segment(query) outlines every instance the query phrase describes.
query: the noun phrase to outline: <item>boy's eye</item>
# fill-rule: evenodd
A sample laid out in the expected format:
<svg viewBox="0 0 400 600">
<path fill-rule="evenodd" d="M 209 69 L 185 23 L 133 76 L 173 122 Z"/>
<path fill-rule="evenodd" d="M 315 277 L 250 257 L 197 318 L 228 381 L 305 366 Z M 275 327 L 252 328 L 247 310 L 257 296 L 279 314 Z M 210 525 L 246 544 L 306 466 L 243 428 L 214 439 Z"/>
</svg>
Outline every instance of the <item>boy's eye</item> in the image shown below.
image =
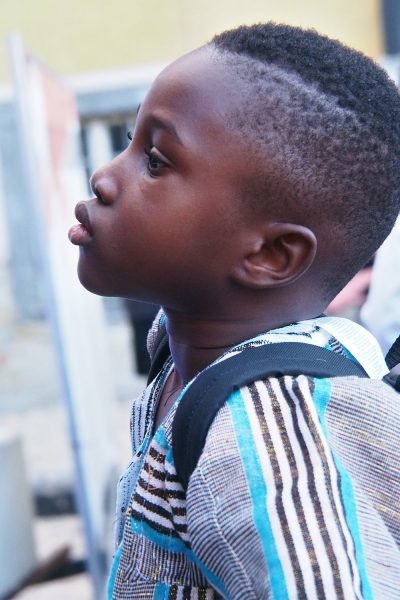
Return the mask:
<svg viewBox="0 0 400 600">
<path fill-rule="evenodd" d="M 127 132 L 127 136 L 130 141 L 134 140 L 133 139 L 133 131 L 130 130 Z"/>
<path fill-rule="evenodd" d="M 159 173 L 165 166 L 166 168 L 166 163 L 161 159 L 153 147 L 150 149 L 145 149 L 145 153 L 148 158 L 147 165 L 147 169 L 150 175 L 155 175 Z"/>
</svg>

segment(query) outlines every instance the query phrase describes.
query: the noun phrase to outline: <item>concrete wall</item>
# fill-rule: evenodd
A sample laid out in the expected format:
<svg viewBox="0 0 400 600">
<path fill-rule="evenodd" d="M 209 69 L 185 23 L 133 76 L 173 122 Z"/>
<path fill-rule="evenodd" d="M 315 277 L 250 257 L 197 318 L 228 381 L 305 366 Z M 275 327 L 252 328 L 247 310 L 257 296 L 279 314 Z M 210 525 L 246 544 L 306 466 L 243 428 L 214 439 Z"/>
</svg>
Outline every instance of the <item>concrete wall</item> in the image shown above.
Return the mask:
<svg viewBox="0 0 400 600">
<path fill-rule="evenodd" d="M 111 2 L 101 2 L 94 0 L 1 0 L 0 38 L 11 30 L 18 30 L 22 33 L 26 46 L 59 72 L 64 73 L 113 68 L 141 63 L 145 64 L 168 61 L 206 41 L 215 33 L 238 24 L 269 20 L 281 21 L 308 27 L 314 27 L 319 31 L 338 38 L 373 57 L 378 57 L 382 52 L 382 42 L 380 10 L 380 0 L 253 0 L 246 2 L 238 0 L 161 0 L 156 3 L 145 0 L 115 0 Z M 8 76 L 3 55 L 0 59 L 0 81 Z"/>
</svg>

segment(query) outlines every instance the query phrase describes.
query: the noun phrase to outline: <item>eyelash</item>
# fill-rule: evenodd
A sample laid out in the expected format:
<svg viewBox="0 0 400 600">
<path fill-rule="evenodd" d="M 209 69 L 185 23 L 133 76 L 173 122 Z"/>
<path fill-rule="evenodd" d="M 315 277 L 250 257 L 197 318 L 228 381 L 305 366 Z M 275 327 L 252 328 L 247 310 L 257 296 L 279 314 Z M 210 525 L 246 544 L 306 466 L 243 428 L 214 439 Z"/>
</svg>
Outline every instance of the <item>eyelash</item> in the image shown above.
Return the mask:
<svg viewBox="0 0 400 600">
<path fill-rule="evenodd" d="M 147 170 L 149 174 L 154 176 L 154 171 L 158 171 L 166 166 L 163 162 L 152 149 L 145 149 L 144 151 L 147 157 L 148 157 L 147 166 Z M 158 163 L 157 165 L 151 164 L 152 159 L 153 160 L 154 160 Z"/>
<path fill-rule="evenodd" d="M 152 148 L 149 149 L 145 148 L 144 151 L 145 155 L 148 157 L 147 166 L 147 171 L 151 176 L 155 176 L 153 170 L 159 170 L 166 166 L 164 162 L 159 158 Z M 128 130 L 127 135 L 128 138 L 131 142 L 133 139 L 133 132 Z M 151 160 L 154 159 L 158 162 L 158 166 L 151 165 Z"/>
</svg>

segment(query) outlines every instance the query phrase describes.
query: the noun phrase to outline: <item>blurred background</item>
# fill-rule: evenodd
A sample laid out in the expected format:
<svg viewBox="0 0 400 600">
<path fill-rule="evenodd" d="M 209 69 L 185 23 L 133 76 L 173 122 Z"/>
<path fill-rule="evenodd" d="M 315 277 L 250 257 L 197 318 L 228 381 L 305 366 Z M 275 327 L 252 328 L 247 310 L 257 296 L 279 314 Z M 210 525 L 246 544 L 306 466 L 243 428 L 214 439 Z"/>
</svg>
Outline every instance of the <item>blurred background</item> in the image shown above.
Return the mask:
<svg viewBox="0 0 400 600">
<path fill-rule="evenodd" d="M 63 268 L 58 256 L 68 252 L 67 229 L 74 221 L 73 205 L 90 194 L 87 182 L 91 172 L 127 146 L 127 131 L 133 127 L 137 107 L 157 73 L 169 62 L 210 39 L 216 33 L 236 25 L 271 20 L 312 28 L 338 39 L 381 62 L 398 83 L 400 59 L 400 2 L 396 0 L 248 0 L 171 0 L 154 4 L 143 0 L 115 0 L 109 3 L 90 0 L 0 0 L 0 35 L 4 43 L 0 58 L 0 491 L 0 599 L 14 596 L 26 600 L 103 598 L 102 575 L 112 549 L 114 487 L 118 472 L 130 461 L 129 422 L 131 400 L 144 387 L 147 364 L 142 342 L 155 309 L 108 299 L 80 299 L 91 294 L 79 289 L 80 298 L 69 301 L 53 274 Z M 80 122 L 74 154 L 74 178 L 79 170 L 80 184 L 71 189 L 54 175 L 35 173 L 35 149 L 47 143 L 45 169 L 57 171 L 51 140 L 54 123 L 66 120 L 61 108 L 67 99 L 70 123 Z M 64 102 L 54 102 L 38 133 L 33 122 L 37 89 L 27 86 L 30 53 L 41 61 L 36 66 Z M 371 279 L 369 270 L 357 286 L 338 300 L 331 311 L 357 319 Z M 53 239 L 43 216 L 42 190 L 62 208 L 54 215 L 57 240 Z M 79 304 L 79 333 L 66 314 L 75 301 Z M 87 375 L 88 384 L 84 390 L 75 389 L 75 383 Z M 66 191 L 74 189 L 79 197 L 64 198 Z M 20 34 L 10 39 L 6 50 L 6 36 L 12 32 Z M 82 397 L 88 397 L 86 413 L 82 408 Z M 103 354 L 95 365 L 95 350 Z"/>
</svg>

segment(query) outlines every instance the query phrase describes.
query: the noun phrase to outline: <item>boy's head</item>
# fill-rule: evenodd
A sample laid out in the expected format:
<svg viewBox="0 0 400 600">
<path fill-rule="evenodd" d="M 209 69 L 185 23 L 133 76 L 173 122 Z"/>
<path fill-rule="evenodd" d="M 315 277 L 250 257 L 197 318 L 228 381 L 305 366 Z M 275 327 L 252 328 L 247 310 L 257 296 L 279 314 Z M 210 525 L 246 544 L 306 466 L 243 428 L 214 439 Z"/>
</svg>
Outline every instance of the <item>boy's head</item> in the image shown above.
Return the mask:
<svg viewBox="0 0 400 600">
<path fill-rule="evenodd" d="M 233 122 L 258 149 L 260 160 L 260 177 L 246 196 L 246 202 L 264 209 L 269 201 L 281 204 L 283 218 L 306 224 L 319 223 L 319 245 L 324 244 L 323 233 L 335 253 L 318 268 L 323 272 L 328 294 L 336 293 L 368 260 L 388 234 L 400 209 L 400 95 L 381 68 L 359 53 L 312 31 L 268 23 L 228 31 L 215 37 L 211 43 L 228 67 L 242 80 L 249 84 L 245 110 L 238 110 Z"/>
<path fill-rule="evenodd" d="M 210 44 L 176 61 L 157 78 L 139 111 L 132 143 L 118 158 L 95 173 L 91 182 L 96 198 L 78 207 L 77 215 L 90 231 L 72 235 L 72 240 L 81 246 L 79 273 L 82 283 L 93 292 L 149 300 L 174 309 L 226 315 L 230 303 L 237 311 L 245 297 L 248 307 L 265 304 L 269 298 L 296 318 L 305 313 L 292 311 L 296 300 L 309 305 L 310 315 L 322 308 L 375 251 L 391 229 L 399 209 L 400 168 L 400 98 L 396 88 L 371 60 L 314 32 L 281 25 L 267 24 L 238 28 L 215 37 Z"/>
</svg>

